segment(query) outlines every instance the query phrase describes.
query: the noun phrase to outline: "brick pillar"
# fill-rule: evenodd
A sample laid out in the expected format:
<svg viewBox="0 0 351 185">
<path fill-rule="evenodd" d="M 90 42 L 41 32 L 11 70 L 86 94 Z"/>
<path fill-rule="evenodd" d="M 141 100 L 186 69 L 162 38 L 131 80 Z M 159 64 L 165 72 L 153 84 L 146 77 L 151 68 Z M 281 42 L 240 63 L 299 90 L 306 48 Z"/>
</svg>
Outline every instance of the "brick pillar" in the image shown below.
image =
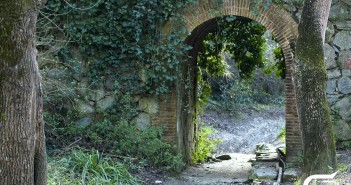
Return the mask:
<svg viewBox="0 0 351 185">
<path fill-rule="evenodd" d="M 286 125 L 286 144 L 287 162 L 292 163 L 299 163 L 301 159 L 302 153 L 302 140 L 301 136 L 300 125 L 298 117 L 295 92 L 292 75 L 292 71 L 290 67 L 291 66 L 287 66 L 286 79 L 285 78 L 286 90 L 286 111 L 285 115 Z"/>
</svg>

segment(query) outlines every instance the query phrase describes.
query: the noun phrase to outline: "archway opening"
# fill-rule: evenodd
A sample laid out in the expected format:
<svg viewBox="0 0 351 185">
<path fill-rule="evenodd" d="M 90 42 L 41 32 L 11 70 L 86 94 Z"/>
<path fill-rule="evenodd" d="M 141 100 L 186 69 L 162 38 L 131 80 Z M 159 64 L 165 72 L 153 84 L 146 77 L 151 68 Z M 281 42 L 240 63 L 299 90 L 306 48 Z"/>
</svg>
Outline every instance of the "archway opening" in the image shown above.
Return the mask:
<svg viewBox="0 0 351 185">
<path fill-rule="evenodd" d="M 214 175 L 225 181 L 226 177 L 235 178 L 246 181 L 251 171 L 251 164 L 248 160 L 254 160 L 254 152 L 258 143 L 273 144 L 277 147 L 284 147 L 284 143 L 278 139 L 279 134 L 285 136 L 285 82 L 274 75 L 285 77 L 285 66 L 282 52 L 276 42 L 272 40 L 272 34 L 261 25 L 253 20 L 237 16 L 225 16 L 211 19 L 198 26 L 187 39 L 188 43 L 194 48 L 190 53 L 194 64 L 195 82 L 194 96 L 196 106 L 195 113 L 201 117 L 196 120 L 195 129 L 195 154 L 198 147 L 210 147 L 213 143 L 204 143 L 203 137 L 209 136 L 211 132 L 216 132 L 214 142 L 222 140 L 218 148 L 214 153 L 219 155 L 224 153 L 237 160 L 232 160 L 231 169 L 221 169 L 228 164 L 213 165 Z M 228 29 L 223 27 L 223 20 L 230 24 L 235 24 L 236 28 Z M 206 159 L 215 162 L 216 157 Z M 235 37 L 231 39 L 223 39 L 223 37 Z M 234 165 L 241 169 L 234 169 Z M 279 50 L 274 54 L 273 50 Z M 199 152 L 205 150 L 201 148 Z M 221 170 L 216 171 L 216 167 Z"/>
</svg>

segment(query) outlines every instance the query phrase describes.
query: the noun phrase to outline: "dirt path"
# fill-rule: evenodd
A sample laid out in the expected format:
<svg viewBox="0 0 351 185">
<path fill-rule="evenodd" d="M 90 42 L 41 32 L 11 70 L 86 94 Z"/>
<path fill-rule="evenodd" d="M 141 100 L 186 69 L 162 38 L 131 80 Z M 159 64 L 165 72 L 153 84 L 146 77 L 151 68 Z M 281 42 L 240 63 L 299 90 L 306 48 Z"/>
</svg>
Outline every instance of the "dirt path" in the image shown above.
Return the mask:
<svg viewBox="0 0 351 185">
<path fill-rule="evenodd" d="M 255 110 L 245 110 L 241 119 L 228 117 L 219 112 L 212 110 L 208 110 L 202 118 L 202 121 L 207 125 L 212 125 L 218 132 L 213 136 L 223 140 L 215 154 L 229 154 L 232 159 L 224 161 L 203 164 L 193 167 L 188 167 L 177 179 L 172 179 L 162 184 L 169 185 L 217 185 L 238 184 L 242 184 L 247 181 L 251 167 L 250 159 L 255 157 L 254 152 L 256 144 L 264 142 L 267 143 L 272 143 L 276 145 L 280 145 L 282 144 L 277 138 L 279 131 L 285 124 L 284 113 L 285 115 L 284 109 L 272 109 L 268 110 L 263 110 L 259 111 Z"/>
<path fill-rule="evenodd" d="M 217 153 L 253 153 L 255 150 L 256 144 L 261 143 L 272 143 L 276 145 L 282 144 L 277 138 L 279 131 L 285 124 L 285 112 L 283 108 L 273 108 L 275 109 L 263 110 L 259 111 L 250 109 L 244 111 L 241 119 L 237 118 L 231 118 L 226 116 L 222 113 L 211 110 L 207 111 L 205 115 L 201 118 L 206 125 L 212 125 L 218 132 L 214 137 L 222 139 L 223 141 L 219 146 Z"/>
</svg>

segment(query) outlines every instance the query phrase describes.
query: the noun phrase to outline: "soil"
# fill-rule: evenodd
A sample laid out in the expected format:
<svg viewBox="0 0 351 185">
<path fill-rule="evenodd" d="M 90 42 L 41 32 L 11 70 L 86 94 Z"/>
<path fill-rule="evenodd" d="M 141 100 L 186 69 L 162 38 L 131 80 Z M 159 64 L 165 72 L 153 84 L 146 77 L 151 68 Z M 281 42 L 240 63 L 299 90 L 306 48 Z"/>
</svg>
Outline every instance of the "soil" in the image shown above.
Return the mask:
<svg viewBox="0 0 351 185">
<path fill-rule="evenodd" d="M 141 172 L 139 175 L 146 184 L 181 185 L 218 185 L 241 184 L 249 184 L 248 179 L 251 168 L 252 170 L 250 159 L 255 157 L 254 153 L 256 144 L 263 143 L 270 143 L 277 147 L 285 146 L 277 137 L 280 131 L 284 126 L 285 120 L 285 112 L 283 108 L 272 108 L 267 110 L 262 110 L 250 109 L 242 110 L 242 114 L 238 117 L 234 117 L 219 111 L 208 109 L 202 118 L 201 118 L 205 125 L 209 125 L 215 128 L 218 132 L 213 135 L 214 138 L 222 139 L 223 142 L 219 145 L 215 155 L 227 154 L 231 156 L 231 160 L 224 160 L 220 162 L 209 162 L 195 166 L 191 166 L 179 174 L 173 174 L 153 170 Z M 338 150 L 338 162 L 348 166 L 343 171 L 338 173 L 337 178 L 340 184 L 351 184 L 351 150 Z"/>
</svg>

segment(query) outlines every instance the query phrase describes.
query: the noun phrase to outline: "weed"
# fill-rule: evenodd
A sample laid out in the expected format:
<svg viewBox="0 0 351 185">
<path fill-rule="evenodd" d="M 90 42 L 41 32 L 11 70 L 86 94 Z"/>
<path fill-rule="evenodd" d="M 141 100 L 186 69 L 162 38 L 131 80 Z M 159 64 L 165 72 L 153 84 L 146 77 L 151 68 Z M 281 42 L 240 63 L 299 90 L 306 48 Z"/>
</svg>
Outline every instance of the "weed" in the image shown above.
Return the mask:
<svg viewBox="0 0 351 185">
<path fill-rule="evenodd" d="M 126 169 L 123 164 L 116 162 L 109 157 L 104 156 L 97 151 L 87 152 L 80 150 L 74 150 L 69 152 L 70 154 L 61 156 L 60 159 L 54 157 L 49 159 L 48 167 L 49 173 L 48 180 L 48 184 L 52 185 L 61 184 L 83 185 L 88 184 L 103 184 L 110 185 L 114 184 L 125 185 L 125 184 L 136 185 L 141 184 L 141 181 L 132 176 Z"/>
<path fill-rule="evenodd" d="M 222 142 L 222 140 L 216 139 L 211 139 L 210 137 L 215 131 L 215 129 L 209 126 L 204 126 L 201 122 L 200 125 L 200 129 L 198 133 L 198 136 L 195 142 L 195 148 L 192 155 L 192 160 L 194 164 L 201 163 L 205 162 L 208 157 L 209 157 L 211 153 L 217 149 L 217 145 Z"/>
</svg>

